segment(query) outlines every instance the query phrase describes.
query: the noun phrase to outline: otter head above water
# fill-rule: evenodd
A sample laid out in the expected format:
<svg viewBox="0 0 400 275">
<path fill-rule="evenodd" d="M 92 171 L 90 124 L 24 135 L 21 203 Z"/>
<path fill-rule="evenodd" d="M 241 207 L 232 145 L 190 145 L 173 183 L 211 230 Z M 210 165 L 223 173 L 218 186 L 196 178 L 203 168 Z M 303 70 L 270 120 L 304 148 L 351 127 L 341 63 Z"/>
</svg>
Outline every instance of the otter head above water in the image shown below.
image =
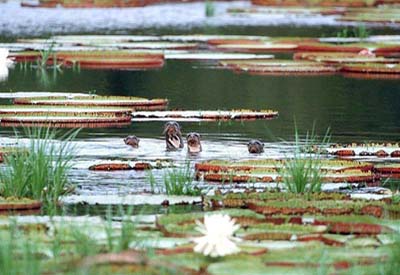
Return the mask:
<svg viewBox="0 0 400 275">
<path fill-rule="evenodd" d="M 261 141 L 257 140 L 250 140 L 247 145 L 249 153 L 256 154 L 258 154 L 264 152 L 264 145 Z"/>
<path fill-rule="evenodd" d="M 201 140 L 200 142 L 201 137 L 200 134 L 196 133 L 197 132 L 192 132 L 187 135 L 187 142 L 188 152 L 193 154 L 198 153 L 202 151 Z"/>
<path fill-rule="evenodd" d="M 127 145 L 129 145 L 133 147 L 133 148 L 137 148 L 139 147 L 139 143 L 140 139 L 133 135 L 129 136 L 128 136 L 124 139 L 124 143 Z"/>
<path fill-rule="evenodd" d="M 163 134 L 165 135 L 166 145 L 167 150 L 174 150 L 179 149 L 184 147 L 181 131 L 181 127 L 180 126 L 177 122 L 173 121 L 169 122 L 168 122 L 164 125 L 164 129 Z"/>
</svg>

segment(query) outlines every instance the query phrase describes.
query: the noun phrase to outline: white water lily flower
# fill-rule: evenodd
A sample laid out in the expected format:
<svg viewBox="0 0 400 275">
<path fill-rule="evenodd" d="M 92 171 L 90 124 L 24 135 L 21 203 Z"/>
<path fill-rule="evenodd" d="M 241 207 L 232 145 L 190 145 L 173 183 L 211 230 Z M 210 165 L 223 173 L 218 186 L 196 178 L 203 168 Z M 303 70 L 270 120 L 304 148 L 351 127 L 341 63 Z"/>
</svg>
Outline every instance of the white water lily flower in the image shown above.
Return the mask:
<svg viewBox="0 0 400 275">
<path fill-rule="evenodd" d="M 196 230 L 205 235 L 204 236 L 195 238 L 193 240 L 196 244 L 194 251 L 198 253 L 202 253 L 207 256 L 216 257 L 237 253 L 241 250 L 237 247 L 236 242 L 242 241 L 240 239 L 233 236 L 234 232 L 240 228 L 240 224 L 235 224 L 235 220 L 228 215 L 220 214 L 215 214 L 213 215 L 206 215 L 204 218 L 204 224 L 196 220 L 197 225 Z"/>
</svg>

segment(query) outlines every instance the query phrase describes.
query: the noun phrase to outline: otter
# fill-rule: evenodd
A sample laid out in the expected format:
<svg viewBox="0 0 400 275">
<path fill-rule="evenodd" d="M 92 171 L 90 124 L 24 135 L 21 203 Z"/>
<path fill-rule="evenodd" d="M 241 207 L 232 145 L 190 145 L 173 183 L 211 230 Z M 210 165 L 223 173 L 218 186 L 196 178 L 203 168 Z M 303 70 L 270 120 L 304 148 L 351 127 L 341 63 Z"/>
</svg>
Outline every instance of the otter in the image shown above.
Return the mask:
<svg viewBox="0 0 400 275">
<path fill-rule="evenodd" d="M 199 134 L 195 132 L 190 132 L 192 133 L 187 134 L 187 141 L 188 153 L 193 154 L 194 154 L 198 153 L 202 151 L 202 148 L 200 138 L 200 134 Z"/>
<path fill-rule="evenodd" d="M 134 148 L 138 148 L 139 146 L 139 141 L 141 140 L 134 135 L 130 135 L 132 136 L 128 136 L 124 139 L 124 143 L 127 145 L 129 145 Z"/>
<path fill-rule="evenodd" d="M 249 153 L 255 154 L 259 154 L 263 152 L 264 152 L 264 145 L 261 141 L 257 140 L 250 140 L 247 145 Z"/>
<path fill-rule="evenodd" d="M 180 149 L 184 147 L 181 131 L 181 127 L 178 123 L 174 121 L 170 121 L 165 124 L 163 134 L 165 135 L 166 145 L 167 150 L 175 150 Z"/>
</svg>

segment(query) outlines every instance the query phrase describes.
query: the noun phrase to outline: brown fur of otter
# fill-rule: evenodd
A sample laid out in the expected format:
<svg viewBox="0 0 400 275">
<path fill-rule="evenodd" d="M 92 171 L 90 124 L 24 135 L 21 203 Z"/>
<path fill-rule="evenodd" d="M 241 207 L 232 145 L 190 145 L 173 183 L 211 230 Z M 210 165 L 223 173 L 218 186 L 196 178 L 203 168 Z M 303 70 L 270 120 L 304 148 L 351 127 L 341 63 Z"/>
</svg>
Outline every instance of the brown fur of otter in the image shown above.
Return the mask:
<svg viewBox="0 0 400 275">
<path fill-rule="evenodd" d="M 192 132 L 188 134 L 186 140 L 187 138 L 187 143 L 188 151 L 190 154 L 194 154 L 198 153 L 202 151 L 201 140 L 201 135 L 195 132 Z"/>
<path fill-rule="evenodd" d="M 138 148 L 139 147 L 139 143 L 140 139 L 133 135 L 129 136 L 128 136 L 124 139 L 124 143 L 127 145 L 129 145 L 134 148 Z"/>
<path fill-rule="evenodd" d="M 163 134 L 165 135 L 166 145 L 167 150 L 175 150 L 180 149 L 184 147 L 183 139 L 182 138 L 181 129 L 180 125 L 176 122 L 174 121 L 170 121 L 172 122 L 168 122 L 164 125 L 164 129 Z"/>
<path fill-rule="evenodd" d="M 254 154 L 259 154 L 263 152 L 264 152 L 264 145 L 261 141 L 257 140 L 250 140 L 247 145 L 249 153 Z"/>
</svg>

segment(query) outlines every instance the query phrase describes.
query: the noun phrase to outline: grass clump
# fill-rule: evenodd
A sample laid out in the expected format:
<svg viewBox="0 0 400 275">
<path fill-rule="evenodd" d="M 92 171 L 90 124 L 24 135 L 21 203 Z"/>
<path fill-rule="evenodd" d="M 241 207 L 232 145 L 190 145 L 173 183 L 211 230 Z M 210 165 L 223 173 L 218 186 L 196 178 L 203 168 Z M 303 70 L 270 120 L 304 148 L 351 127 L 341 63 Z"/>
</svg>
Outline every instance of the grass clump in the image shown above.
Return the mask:
<svg viewBox="0 0 400 275">
<path fill-rule="evenodd" d="M 315 124 L 311 132 L 307 132 L 304 141 L 301 141 L 296 124 L 295 127 L 295 147 L 294 154 L 292 158 L 284 162 L 282 167 L 277 168 L 285 186 L 289 192 L 296 193 L 312 193 L 321 191 L 322 179 L 325 173 L 322 169 L 321 153 L 317 150 L 314 154 L 310 148 L 316 144 L 318 138 L 315 132 Z M 323 144 L 328 144 L 330 137 L 328 128 L 321 143 Z"/>
<path fill-rule="evenodd" d="M 56 55 L 54 51 L 55 42 L 53 41 L 52 41 L 48 48 L 43 50 L 41 50 L 39 51 L 40 55 L 36 62 L 36 68 L 41 69 L 43 70 L 47 68 L 50 58 L 54 59 L 53 60 L 53 66 L 56 67 L 61 65 L 57 65 L 57 60 Z"/>
<path fill-rule="evenodd" d="M 118 211 L 119 214 L 122 219 L 120 229 L 120 234 L 115 234 L 115 229 L 113 226 L 113 214 L 111 208 L 107 208 L 106 217 L 104 228 L 106 235 L 106 246 L 108 252 L 120 252 L 129 249 L 130 245 L 131 244 L 137 241 L 136 230 L 136 223 L 130 219 L 133 213 L 133 208 L 128 208 L 126 212 L 121 206 Z"/>
<path fill-rule="evenodd" d="M 9 230 L 4 231 L 0 231 L 0 273 L 10 275 L 28 274 L 37 275 L 42 274 L 40 261 L 37 256 L 38 254 L 38 248 L 35 242 L 30 242 L 27 238 L 23 237 L 17 228 L 16 224 L 12 223 Z"/>
<path fill-rule="evenodd" d="M 191 171 L 190 163 L 188 162 L 184 167 L 179 169 L 175 168 L 169 171 L 164 174 L 164 183 L 165 191 L 167 195 L 182 195 L 197 196 L 201 195 L 201 190 L 197 188 L 197 187 L 193 185 L 194 177 L 193 173 Z"/>
<path fill-rule="evenodd" d="M 158 188 L 156 179 L 150 170 L 147 175 L 147 179 L 150 185 L 150 189 L 152 193 L 160 193 L 164 192 L 168 195 L 178 195 L 197 196 L 201 195 L 201 190 L 197 186 L 193 184 L 194 179 L 194 175 L 191 170 L 190 164 L 188 161 L 185 166 L 180 168 L 174 168 L 165 172 L 163 176 L 163 188 Z"/>
<path fill-rule="evenodd" d="M 73 156 L 72 154 L 73 150 L 70 141 L 76 137 L 78 131 L 70 132 L 62 136 L 59 145 L 53 141 L 57 136 L 57 132 L 48 128 L 36 128 L 32 129 L 26 128 L 25 133 L 30 139 L 29 144 L 25 152 L 7 155 L 4 160 L 6 166 L 0 175 L 0 196 L 7 197 L 29 198 L 42 201 L 45 207 L 56 206 L 59 198 L 68 188 L 68 172 L 71 168 Z"/>
</svg>

